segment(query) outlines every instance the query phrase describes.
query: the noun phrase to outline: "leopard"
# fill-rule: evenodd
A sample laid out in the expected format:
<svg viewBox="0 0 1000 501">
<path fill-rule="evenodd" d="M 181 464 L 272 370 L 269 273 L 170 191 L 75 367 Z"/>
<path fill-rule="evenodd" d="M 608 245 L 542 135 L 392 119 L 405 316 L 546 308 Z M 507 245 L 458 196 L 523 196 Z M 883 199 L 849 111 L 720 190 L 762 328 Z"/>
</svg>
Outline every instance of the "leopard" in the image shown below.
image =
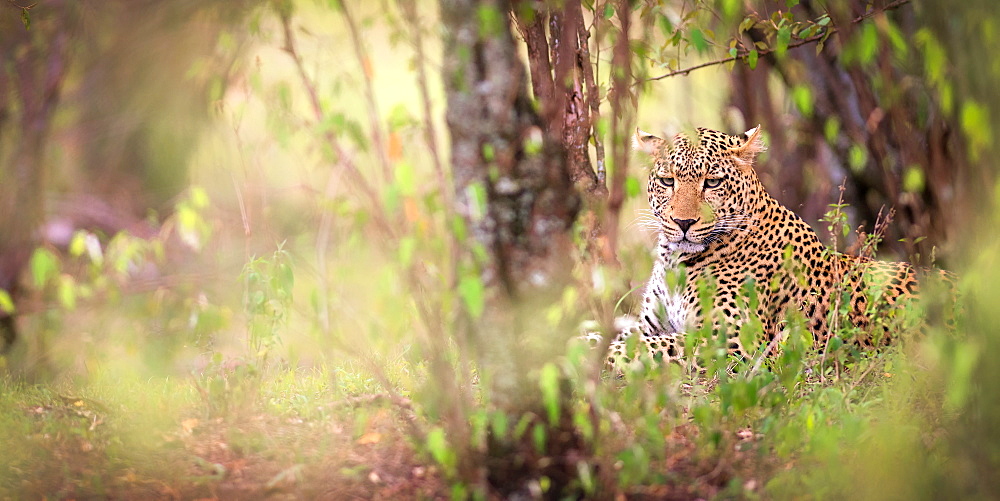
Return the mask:
<svg viewBox="0 0 1000 501">
<path fill-rule="evenodd" d="M 813 347 L 828 346 L 839 321 L 849 323 L 855 338 L 849 341 L 862 349 L 890 345 L 900 329 L 889 320 L 903 316 L 904 304 L 918 297 L 922 271 L 907 262 L 892 262 L 832 251 L 809 224 L 768 193 L 756 171 L 755 160 L 765 148 L 760 125 L 735 136 L 706 128 L 696 128 L 694 134 L 680 133 L 669 140 L 636 129 L 633 146 L 653 159 L 647 186 L 651 223 L 657 231 L 656 257 L 641 299 L 638 316 L 624 319 L 606 355 L 610 367 L 632 360 L 627 338 L 638 335 L 639 351 L 665 362 L 685 362 L 686 335 L 707 328 L 711 337 L 735 359 L 758 359 L 778 352 L 793 318 Z M 760 333 L 748 336 L 740 335 L 743 331 Z"/>
</svg>

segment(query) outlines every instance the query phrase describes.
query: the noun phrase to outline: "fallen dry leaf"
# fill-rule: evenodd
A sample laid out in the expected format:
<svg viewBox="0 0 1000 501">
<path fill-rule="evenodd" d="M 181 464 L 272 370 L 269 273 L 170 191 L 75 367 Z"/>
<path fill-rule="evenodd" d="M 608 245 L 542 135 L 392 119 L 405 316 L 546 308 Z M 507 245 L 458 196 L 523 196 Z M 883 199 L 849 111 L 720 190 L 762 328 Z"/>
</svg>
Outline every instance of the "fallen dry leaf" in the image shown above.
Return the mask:
<svg viewBox="0 0 1000 501">
<path fill-rule="evenodd" d="M 362 435 L 356 442 L 357 444 L 361 445 L 374 444 L 379 442 L 381 438 L 381 434 L 377 432 L 369 432 Z"/>
<path fill-rule="evenodd" d="M 196 418 L 190 418 L 182 420 L 181 425 L 186 434 L 190 434 L 199 424 L 199 420 Z"/>
</svg>

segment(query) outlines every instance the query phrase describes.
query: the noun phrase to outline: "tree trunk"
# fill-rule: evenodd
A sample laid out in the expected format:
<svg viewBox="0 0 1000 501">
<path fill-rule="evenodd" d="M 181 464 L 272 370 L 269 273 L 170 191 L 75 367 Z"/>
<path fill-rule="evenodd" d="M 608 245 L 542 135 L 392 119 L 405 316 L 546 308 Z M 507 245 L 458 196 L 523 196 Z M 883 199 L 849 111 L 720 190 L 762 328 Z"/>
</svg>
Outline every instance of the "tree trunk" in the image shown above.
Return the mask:
<svg viewBox="0 0 1000 501">
<path fill-rule="evenodd" d="M 569 172 L 561 143 L 563 128 L 550 128 L 534 109 L 527 87 L 527 72 L 520 59 L 508 22 L 511 4 L 501 0 L 441 0 L 441 13 L 446 31 L 443 76 L 447 98 L 447 122 L 451 138 L 451 154 L 457 212 L 463 216 L 471 234 L 469 259 L 483 268 L 482 277 L 489 295 L 485 312 L 473 325 L 479 372 L 488 404 L 516 420 L 525 415 L 544 416 L 534 373 L 563 343 L 551 334 L 538 349 L 528 349 L 533 326 L 544 323 L 541 309 L 560 293 L 570 276 L 572 249 L 571 229 L 580 203 Z M 467 481 L 478 482 L 478 472 L 485 472 L 493 488 L 505 495 L 527 494 L 542 476 L 551 479 L 555 495 L 576 474 L 564 468 L 564 462 L 540 461 L 526 437 L 490 435 L 486 456 L 478 466 L 463 460 L 460 469 Z M 558 456 L 581 445 L 578 437 L 572 430 L 572 423 L 549 423 L 547 456 Z M 535 78 L 536 86 L 549 84 L 547 78 Z M 485 253 L 474 252 L 479 245 Z M 457 443 L 460 449 L 470 445 Z"/>
<path fill-rule="evenodd" d="M 44 216 L 45 153 L 47 140 L 61 92 L 67 68 L 68 33 L 64 30 L 48 29 L 43 36 L 45 42 L 39 42 L 32 33 L 14 29 L 0 37 L 0 46 L 5 54 L 18 54 L 12 63 L 13 68 L 0 74 L 0 97 L 4 103 L 0 112 L 0 128 L 11 130 L 10 124 L 2 122 L 17 120 L 17 130 L 8 136 L 14 138 L 13 143 L 2 145 L 11 147 L 11 156 L 0 156 L 0 214 L 4 215 L 0 220 L 0 288 L 16 299 L 19 293 L 19 278 L 36 244 L 36 235 Z M 0 351 L 6 351 L 17 338 L 16 322 L 9 312 L 0 311 Z M 34 29 L 43 30 L 52 25 L 64 26 L 73 13 L 68 9 L 64 9 L 51 20 Z M 16 111 L 8 106 L 12 95 L 20 96 L 20 105 Z"/>
<path fill-rule="evenodd" d="M 508 1 L 442 0 L 442 19 L 450 27 L 445 43 L 444 77 L 447 94 L 447 121 L 452 141 L 451 150 L 458 212 L 464 216 L 475 238 L 489 253 L 490 259 L 485 268 L 486 283 L 501 287 L 510 299 L 529 289 L 546 288 L 564 282 L 570 263 L 571 238 L 568 232 L 578 211 L 579 198 L 572 185 L 560 143 L 535 112 L 526 85 L 526 71 L 517 56 L 517 49 L 507 24 Z"/>
<path fill-rule="evenodd" d="M 778 199 L 814 224 L 840 196 L 838 186 L 846 180 L 845 202 L 850 205 L 851 225 L 861 225 L 871 233 L 879 216 L 894 208 L 896 216 L 889 226 L 883 245 L 915 262 L 929 263 L 933 246 L 948 240 L 956 200 L 953 188 L 957 174 L 968 161 L 955 143 L 955 136 L 931 89 L 918 87 L 923 78 L 906 72 L 910 66 L 897 64 L 888 40 L 880 36 L 878 54 L 868 64 L 845 62 L 845 51 L 856 25 L 851 21 L 864 13 L 867 2 L 851 0 L 833 11 L 838 32 L 826 42 L 826 47 L 818 54 L 811 46 L 791 50 L 781 59 L 771 54 L 762 59 L 755 71 L 740 65 L 732 74 L 732 104 L 743 113 L 747 127 L 763 123 L 770 136 L 768 161 L 760 167 L 763 180 Z M 767 75 L 775 72 L 789 90 L 803 86 L 811 91 L 811 113 L 788 114 L 778 108 L 782 101 L 771 98 Z M 912 9 L 904 8 L 889 12 L 899 29 L 911 31 L 903 35 L 912 38 L 916 25 L 908 20 Z M 795 17 L 816 18 L 826 11 L 805 0 L 797 8 L 805 12 Z M 925 181 L 908 187 L 904 182 L 911 168 Z M 763 41 L 763 35 L 751 29 L 753 41 Z M 831 125 L 837 132 L 831 141 L 829 136 Z"/>
</svg>

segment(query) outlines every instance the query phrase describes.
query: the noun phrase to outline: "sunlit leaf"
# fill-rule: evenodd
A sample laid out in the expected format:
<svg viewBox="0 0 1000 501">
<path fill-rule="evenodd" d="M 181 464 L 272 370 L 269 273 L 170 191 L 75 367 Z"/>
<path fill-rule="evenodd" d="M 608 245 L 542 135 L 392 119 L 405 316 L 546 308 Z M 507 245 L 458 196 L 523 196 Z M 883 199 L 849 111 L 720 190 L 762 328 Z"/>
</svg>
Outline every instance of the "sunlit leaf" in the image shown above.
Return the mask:
<svg viewBox="0 0 1000 501">
<path fill-rule="evenodd" d="M 978 158 L 984 148 L 991 143 L 993 136 L 991 130 L 990 117 L 990 113 L 986 107 L 970 99 L 963 104 L 960 115 L 960 120 L 964 134 L 968 138 L 973 159 Z"/>
<path fill-rule="evenodd" d="M 625 183 L 625 189 L 627 198 L 632 198 L 638 196 L 642 191 L 641 185 L 639 181 L 636 177 L 632 176 L 627 176 Z"/>
<path fill-rule="evenodd" d="M 72 276 L 68 275 L 62 275 L 59 280 L 56 292 L 60 305 L 67 310 L 71 310 L 75 309 L 77 302 L 77 298 L 76 283 Z"/>
<path fill-rule="evenodd" d="M 905 170 L 903 178 L 903 187 L 906 192 L 913 193 L 918 193 L 923 191 L 925 186 L 924 172 L 919 165 L 911 165 Z"/>
<path fill-rule="evenodd" d="M 778 57 L 782 57 L 787 51 L 791 38 L 791 30 L 789 26 L 783 26 L 778 31 L 776 35 L 776 48 L 775 52 Z"/>
<path fill-rule="evenodd" d="M 849 149 L 848 158 L 849 165 L 852 171 L 857 173 L 863 171 L 868 161 L 868 153 L 864 148 L 856 144 Z"/>
<path fill-rule="evenodd" d="M 747 56 L 747 61 L 748 65 L 751 70 L 755 69 L 757 64 L 759 55 L 757 49 L 752 49 Z"/>
<path fill-rule="evenodd" d="M 487 5 L 481 5 L 477 10 L 477 15 L 479 24 L 479 28 L 483 36 L 494 36 L 506 28 L 504 24 L 505 20 L 505 16 L 495 7 Z"/>
<path fill-rule="evenodd" d="M 737 14 L 741 11 L 742 2 L 739 0 L 722 0 L 722 11 L 726 17 L 731 18 Z"/>
<path fill-rule="evenodd" d="M 557 423 L 559 419 L 560 397 L 560 375 L 558 367 L 554 364 L 549 362 L 542 367 L 539 378 L 539 387 L 541 391 L 542 400 L 550 423 Z"/>
<path fill-rule="evenodd" d="M 190 195 L 189 195 L 192 207 L 199 209 L 206 208 L 209 204 L 209 198 L 206 191 L 203 187 L 195 185 L 190 188 Z"/>
<path fill-rule="evenodd" d="M 466 195 L 468 199 L 469 209 L 469 218 L 473 221 L 477 221 L 485 217 L 487 209 L 487 195 L 486 188 L 480 183 L 473 183 L 466 187 Z"/>
<path fill-rule="evenodd" d="M 401 161 L 396 164 L 394 172 L 395 182 L 399 189 L 401 194 L 408 196 L 413 196 L 417 190 L 417 175 L 414 167 L 409 161 Z"/>
<path fill-rule="evenodd" d="M 952 355 L 951 371 L 948 378 L 947 391 L 945 398 L 945 405 L 948 409 L 955 410 L 962 408 L 967 401 L 973 385 L 972 375 L 982 348 L 970 342 L 963 344 L 957 344 Z"/>
<path fill-rule="evenodd" d="M 13 300 L 8 291 L 0 288 L 0 311 L 7 314 L 11 314 L 15 313 L 16 309 L 15 304 Z"/>
<path fill-rule="evenodd" d="M 669 19 L 669 17 L 665 15 L 661 15 L 657 17 L 657 25 L 664 36 L 670 38 L 674 33 L 674 27 Z M 605 5 L 610 6 L 610 3 Z"/>
<path fill-rule="evenodd" d="M 405 237 L 400 240 L 398 252 L 398 259 L 403 266 L 408 267 L 412 264 L 414 254 L 416 247 L 416 239 L 412 237 Z"/>
<path fill-rule="evenodd" d="M 857 60 L 862 63 L 869 63 L 873 61 L 878 51 L 878 37 L 877 28 L 872 24 L 865 24 L 859 31 L 856 39 L 856 43 L 855 47 Z"/>
<path fill-rule="evenodd" d="M 610 124 L 610 123 L 607 117 L 601 116 L 597 121 L 595 127 L 596 133 L 599 137 L 603 137 L 607 134 Z"/>
<path fill-rule="evenodd" d="M 482 314 L 485 308 L 485 288 L 480 278 L 474 275 L 465 275 L 460 280 L 458 288 L 459 293 L 468 312 L 472 318 L 479 318 Z"/>
<path fill-rule="evenodd" d="M 32 255 L 29 265 L 31 272 L 32 282 L 35 288 L 42 289 L 49 280 L 58 275 L 60 267 L 58 259 L 52 252 L 44 248 L 38 248 Z"/>
<path fill-rule="evenodd" d="M 792 90 L 792 97 L 797 107 L 804 116 L 808 117 L 812 116 L 813 110 L 813 96 L 809 87 L 804 85 L 797 85 Z"/>
<path fill-rule="evenodd" d="M 85 231 L 77 231 L 74 235 L 68 247 L 69 254 L 74 257 L 80 257 L 86 250 L 86 235 L 89 234 Z"/>
<path fill-rule="evenodd" d="M 454 451 L 451 450 L 444 431 L 441 427 L 433 427 L 427 434 L 425 443 L 428 451 L 436 462 L 447 468 L 454 468 L 456 457 Z"/>
<path fill-rule="evenodd" d="M 696 28 L 691 30 L 689 37 L 690 42 L 699 53 L 702 53 L 706 51 L 708 47 L 708 44 L 704 32 L 700 29 Z"/>
<path fill-rule="evenodd" d="M 834 117 L 830 117 L 825 121 L 824 126 L 824 136 L 829 144 L 834 144 L 840 131 L 840 124 L 838 120 Z"/>
</svg>

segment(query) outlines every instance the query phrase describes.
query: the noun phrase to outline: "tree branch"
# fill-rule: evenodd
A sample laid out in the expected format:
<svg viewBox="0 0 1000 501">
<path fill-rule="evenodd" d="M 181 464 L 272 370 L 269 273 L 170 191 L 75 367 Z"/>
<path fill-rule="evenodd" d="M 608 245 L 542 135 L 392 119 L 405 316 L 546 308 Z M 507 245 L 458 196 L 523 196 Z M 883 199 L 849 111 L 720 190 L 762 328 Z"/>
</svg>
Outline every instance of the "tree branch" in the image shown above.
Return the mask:
<svg viewBox="0 0 1000 501">
<path fill-rule="evenodd" d="M 750 51 L 745 51 L 736 55 L 710 61 L 692 66 L 682 69 L 669 72 L 655 77 L 648 78 L 640 82 L 636 82 L 634 85 L 646 82 L 659 80 L 675 76 L 686 75 L 695 70 L 741 60 L 745 60 L 749 55 Z M 912 0 L 895 0 L 881 9 L 871 11 L 860 16 L 851 21 L 851 24 L 857 24 L 877 14 L 886 12 L 897 8 L 909 3 Z M 835 26 L 822 33 L 788 44 L 787 49 L 790 49 L 817 42 L 825 39 L 839 30 Z M 758 55 L 764 55 L 775 52 L 776 48 L 769 48 L 758 51 Z"/>
<path fill-rule="evenodd" d="M 392 179 L 392 173 L 386 150 L 385 143 L 380 122 L 380 115 L 373 87 L 371 65 L 365 52 L 357 25 L 349 10 L 346 2 L 340 2 L 339 6 L 350 34 L 355 55 L 362 72 L 362 80 L 364 84 L 364 94 L 374 146 L 382 171 L 383 179 L 388 182 Z"/>
<path fill-rule="evenodd" d="M 336 155 L 338 161 L 351 178 L 353 182 L 365 196 L 370 205 L 377 226 L 387 234 L 392 234 L 393 230 L 384 217 L 380 198 L 374 189 L 337 139 L 336 135 L 331 131 L 327 130 L 324 134 L 324 138 Z M 300 79 L 309 97 L 315 120 L 317 124 L 322 123 L 324 118 L 324 112 L 315 86 L 306 73 L 302 61 L 295 44 L 290 18 L 282 14 L 281 19 L 285 44 L 283 49 L 291 57 Z"/>
</svg>

